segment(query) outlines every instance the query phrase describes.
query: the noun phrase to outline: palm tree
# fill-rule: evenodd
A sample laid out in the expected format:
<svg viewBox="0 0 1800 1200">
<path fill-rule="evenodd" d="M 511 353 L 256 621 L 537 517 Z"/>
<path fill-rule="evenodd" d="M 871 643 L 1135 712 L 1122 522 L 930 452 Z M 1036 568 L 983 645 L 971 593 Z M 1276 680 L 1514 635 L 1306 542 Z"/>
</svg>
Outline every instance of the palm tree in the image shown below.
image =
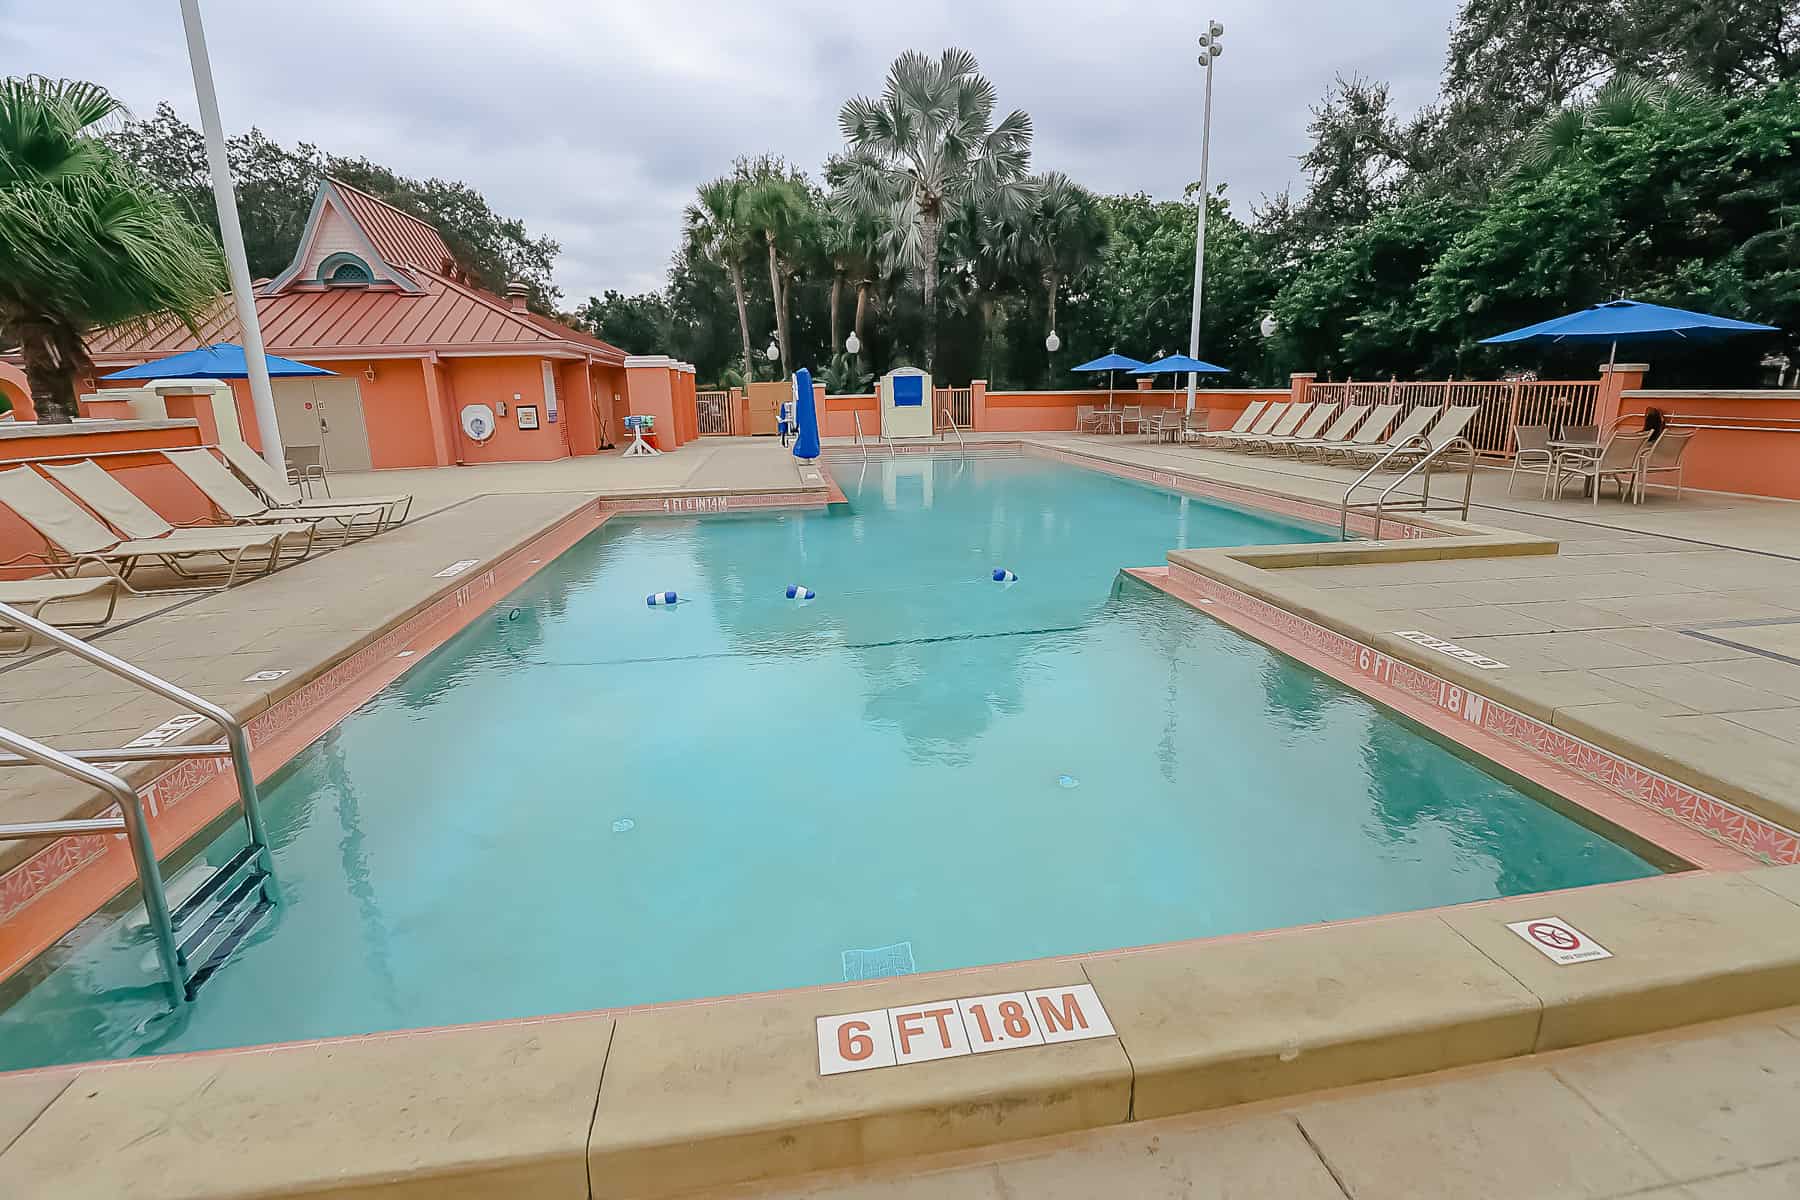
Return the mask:
<svg viewBox="0 0 1800 1200">
<path fill-rule="evenodd" d="M 739 204 L 743 222 L 760 234 L 766 251 L 783 377 L 790 373 L 791 347 L 787 282 L 795 260 L 805 253 L 812 239 L 811 223 L 816 216 L 811 195 L 803 178 L 774 157 L 739 161 L 736 171 L 743 183 Z"/>
<path fill-rule="evenodd" d="M 838 123 L 853 152 L 845 157 L 844 190 L 872 208 L 888 204 L 895 220 L 890 246 L 919 279 L 926 324 L 926 362 L 935 362 L 939 256 L 945 221 L 972 197 L 978 205 L 1013 210 L 1029 202 L 1029 189 L 1021 185 L 1029 166 L 1032 126 L 1028 114 L 1016 110 L 994 123 L 994 85 L 978 73 L 978 62 L 971 52 L 951 47 L 937 59 L 909 50 L 893 61 L 880 99 L 855 98 L 843 105 Z"/>
<path fill-rule="evenodd" d="M 1035 180 L 1036 203 L 1024 230 L 1032 256 L 1047 290 L 1047 332 L 1055 330 L 1058 293 L 1062 282 L 1081 274 L 1100 257 L 1111 235 L 1094 195 L 1060 172 L 1048 172 Z"/>
<path fill-rule="evenodd" d="M 831 320 L 832 354 L 838 352 L 839 314 L 839 280 L 854 283 L 856 294 L 852 328 L 860 346 L 854 358 L 859 365 L 866 340 L 865 327 L 872 291 L 890 270 L 882 251 L 884 222 L 890 207 L 888 201 L 852 190 L 846 183 L 850 172 L 865 169 L 849 161 L 854 155 L 836 155 L 826 162 L 825 177 L 832 190 L 827 207 L 829 215 L 825 236 L 834 271 Z"/>
<path fill-rule="evenodd" d="M 735 299 L 742 346 L 743 375 L 746 380 L 755 379 L 743 273 L 744 263 L 753 240 L 753 232 L 743 219 L 741 199 L 745 184 L 733 175 L 713 180 L 699 188 L 695 202 L 684 211 L 684 231 L 690 254 L 710 261 L 724 268 L 730 280 Z"/>
<path fill-rule="evenodd" d="M 184 215 L 177 202 L 128 165 L 96 135 L 95 127 L 124 113 L 123 105 L 98 84 L 30 76 L 0 80 L 0 344 L 18 342 L 39 423 L 60 425 L 75 419 L 77 376 L 93 367 L 85 348 L 85 334 L 99 326 L 143 330 L 172 316 L 194 331 L 216 311 L 226 283 L 222 255 L 213 238 Z"/>
<path fill-rule="evenodd" d="M 1022 221 L 969 203 L 952 225 L 953 241 L 962 246 L 962 258 L 967 264 L 970 295 L 978 310 L 983 347 L 984 369 L 989 380 L 996 379 L 995 349 L 1001 300 L 1019 291 L 1032 272 L 1034 251 L 1028 213 Z"/>
<path fill-rule="evenodd" d="M 1557 163 L 1581 154 L 1583 136 L 1590 130 L 1621 129 L 1640 124 L 1657 113 L 1686 106 L 1702 106 L 1715 102 L 1708 94 L 1690 86 L 1640 76 L 1617 74 L 1588 96 L 1547 113 L 1521 138 L 1515 153 L 1515 173 L 1528 174 L 1544 171 Z"/>
</svg>

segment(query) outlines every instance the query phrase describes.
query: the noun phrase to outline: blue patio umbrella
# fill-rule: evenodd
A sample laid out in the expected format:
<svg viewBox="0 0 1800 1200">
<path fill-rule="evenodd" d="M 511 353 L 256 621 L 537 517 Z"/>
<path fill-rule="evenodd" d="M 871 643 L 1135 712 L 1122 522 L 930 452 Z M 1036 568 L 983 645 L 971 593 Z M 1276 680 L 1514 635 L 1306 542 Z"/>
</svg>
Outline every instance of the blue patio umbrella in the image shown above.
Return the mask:
<svg viewBox="0 0 1800 1200">
<path fill-rule="evenodd" d="M 1107 372 L 1109 385 L 1109 408 L 1113 402 L 1114 384 L 1113 373 L 1120 370 L 1135 371 L 1145 365 L 1141 361 L 1113 352 L 1070 369 L 1076 372 Z"/>
<path fill-rule="evenodd" d="M 1218 373 L 1227 373 L 1229 369 L 1185 355 L 1166 356 L 1144 366 L 1134 373 L 1141 375 L 1151 375 L 1167 372 L 1183 374 Z"/>
<path fill-rule="evenodd" d="M 1528 343 L 1550 345 L 1568 342 L 1583 344 L 1610 344 L 1609 367 L 1616 359 L 1617 344 L 1670 339 L 1713 341 L 1741 334 L 1778 331 L 1772 326 L 1621 298 L 1482 340 L 1482 344 Z"/>
<path fill-rule="evenodd" d="M 248 377 L 245 353 L 241 347 L 232 343 L 217 343 L 123 370 L 101 377 L 106 381 L 152 380 L 190 378 L 239 379 Z M 305 377 L 332 376 L 335 372 L 272 355 L 265 355 L 270 377 Z"/>
</svg>

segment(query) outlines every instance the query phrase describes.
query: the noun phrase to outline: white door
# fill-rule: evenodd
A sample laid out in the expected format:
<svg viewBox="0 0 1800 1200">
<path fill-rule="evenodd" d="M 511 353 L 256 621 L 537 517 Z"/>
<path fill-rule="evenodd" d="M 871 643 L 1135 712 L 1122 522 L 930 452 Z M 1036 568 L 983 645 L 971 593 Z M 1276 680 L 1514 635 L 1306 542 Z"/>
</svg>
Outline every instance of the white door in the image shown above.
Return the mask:
<svg viewBox="0 0 1800 1200">
<path fill-rule="evenodd" d="M 284 443 L 293 446 L 318 446 L 328 471 L 354 471 L 371 469 L 371 458 L 358 380 L 352 376 L 273 380 L 278 424 Z"/>
</svg>

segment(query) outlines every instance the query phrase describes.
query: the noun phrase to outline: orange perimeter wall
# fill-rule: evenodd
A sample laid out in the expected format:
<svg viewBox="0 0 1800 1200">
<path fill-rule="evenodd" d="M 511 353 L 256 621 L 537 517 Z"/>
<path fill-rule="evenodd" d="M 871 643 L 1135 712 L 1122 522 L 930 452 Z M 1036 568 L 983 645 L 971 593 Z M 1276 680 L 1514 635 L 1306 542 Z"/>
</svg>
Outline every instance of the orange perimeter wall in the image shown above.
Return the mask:
<svg viewBox="0 0 1800 1200">
<path fill-rule="evenodd" d="M 1735 426 L 1740 428 L 1700 428 L 1688 450 L 1684 464 L 1683 485 L 1693 488 L 1800 500 L 1800 391 L 1722 392 L 1626 391 L 1620 399 L 1620 416 L 1641 415 L 1647 407 L 1660 408 L 1671 426 Z"/>
</svg>

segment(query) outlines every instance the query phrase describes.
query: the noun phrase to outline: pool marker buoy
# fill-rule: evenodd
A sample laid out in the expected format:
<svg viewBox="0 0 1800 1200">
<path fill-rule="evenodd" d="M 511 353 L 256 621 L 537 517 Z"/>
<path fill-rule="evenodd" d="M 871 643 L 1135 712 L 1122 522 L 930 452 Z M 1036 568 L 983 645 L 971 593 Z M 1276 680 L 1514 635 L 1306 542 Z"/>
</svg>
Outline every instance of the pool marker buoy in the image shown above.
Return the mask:
<svg viewBox="0 0 1800 1200">
<path fill-rule="evenodd" d="M 1018 577 L 1014 572 L 1002 567 L 996 567 L 992 573 L 992 580 L 996 582 L 1009 583 L 1016 582 Z"/>
<path fill-rule="evenodd" d="M 678 595 L 674 590 L 650 593 L 646 598 L 646 604 L 650 606 L 672 606 L 678 603 Z"/>
<path fill-rule="evenodd" d="M 790 600 L 805 601 L 815 599 L 817 594 L 806 585 L 790 584 L 785 589 L 785 597 Z"/>
</svg>

